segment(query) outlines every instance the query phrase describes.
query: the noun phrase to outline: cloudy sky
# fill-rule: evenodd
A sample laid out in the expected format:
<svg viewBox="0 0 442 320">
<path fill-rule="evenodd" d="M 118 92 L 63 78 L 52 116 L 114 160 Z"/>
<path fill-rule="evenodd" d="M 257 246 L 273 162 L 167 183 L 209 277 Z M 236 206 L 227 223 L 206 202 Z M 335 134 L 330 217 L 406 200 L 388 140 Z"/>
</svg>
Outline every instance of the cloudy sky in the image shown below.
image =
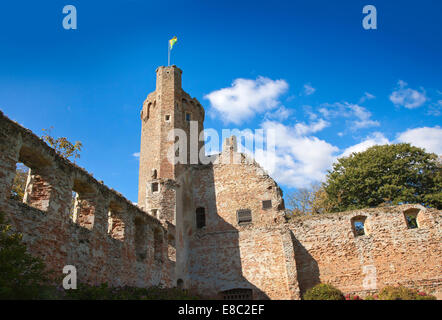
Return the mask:
<svg viewBox="0 0 442 320">
<path fill-rule="evenodd" d="M 155 68 L 167 63 L 167 40 L 176 35 L 179 39 L 172 52 L 172 63 L 183 69 L 183 88 L 198 99 L 206 109 L 205 128 L 238 130 L 275 129 L 277 134 L 273 176 L 286 192 L 320 181 L 336 159 L 378 144 L 407 142 L 442 155 L 442 33 L 442 2 L 429 0 L 413 1 L 278 1 L 267 2 L 251 1 L 134 1 L 52 1 L 41 3 L 30 1 L 5 2 L 0 5 L 0 108 L 6 115 L 40 135 L 42 128 L 54 127 L 52 134 L 82 141 L 84 150 L 78 163 L 107 185 L 116 189 L 133 201 L 137 200 L 138 157 L 141 125 L 139 115 L 143 100 L 155 87 Z M 375 5 L 378 12 L 378 30 L 362 29 L 362 8 L 367 4 Z M 75 4 L 78 15 L 78 30 L 64 30 L 62 9 L 65 4 Z M 258 156 L 258 160 L 266 167 L 266 161 Z"/>
</svg>

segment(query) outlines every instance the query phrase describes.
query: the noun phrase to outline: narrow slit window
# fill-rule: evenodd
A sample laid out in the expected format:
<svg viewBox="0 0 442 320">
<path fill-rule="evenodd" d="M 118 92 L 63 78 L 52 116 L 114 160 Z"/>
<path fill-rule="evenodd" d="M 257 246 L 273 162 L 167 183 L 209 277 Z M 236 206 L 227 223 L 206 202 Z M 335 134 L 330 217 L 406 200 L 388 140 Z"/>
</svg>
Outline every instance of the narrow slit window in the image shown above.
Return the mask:
<svg viewBox="0 0 442 320">
<path fill-rule="evenodd" d="M 200 207 L 196 209 L 196 221 L 197 229 L 201 229 L 201 228 L 205 227 L 206 223 L 205 214 L 205 209 L 201 207 Z"/>
</svg>

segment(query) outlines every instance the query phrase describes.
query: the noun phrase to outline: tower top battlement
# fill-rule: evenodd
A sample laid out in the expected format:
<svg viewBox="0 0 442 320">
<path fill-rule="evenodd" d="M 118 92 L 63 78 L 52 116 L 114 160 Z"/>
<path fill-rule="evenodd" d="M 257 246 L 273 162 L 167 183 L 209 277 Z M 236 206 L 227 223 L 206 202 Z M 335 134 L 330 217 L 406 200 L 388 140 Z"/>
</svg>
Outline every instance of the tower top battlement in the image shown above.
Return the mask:
<svg viewBox="0 0 442 320">
<path fill-rule="evenodd" d="M 156 92 L 163 91 L 173 90 L 176 92 L 180 92 L 182 88 L 181 84 L 182 70 L 173 64 L 172 66 L 161 66 L 156 69 Z"/>
</svg>

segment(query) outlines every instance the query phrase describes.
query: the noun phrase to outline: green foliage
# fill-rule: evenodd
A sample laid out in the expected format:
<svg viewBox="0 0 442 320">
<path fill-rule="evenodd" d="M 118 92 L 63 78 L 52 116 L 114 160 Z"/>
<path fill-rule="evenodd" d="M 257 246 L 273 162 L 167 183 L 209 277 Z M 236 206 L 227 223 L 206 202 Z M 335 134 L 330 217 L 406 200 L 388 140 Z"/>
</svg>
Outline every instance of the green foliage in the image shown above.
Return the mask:
<svg viewBox="0 0 442 320">
<path fill-rule="evenodd" d="M 429 295 L 424 292 L 404 287 L 405 286 L 387 286 L 380 291 L 379 296 L 379 300 L 436 300 L 436 297 Z"/>
<path fill-rule="evenodd" d="M 0 299 L 41 299 L 50 297 L 51 293 L 51 288 L 47 285 L 49 280 L 49 273 L 45 271 L 45 265 L 41 259 L 33 257 L 26 250 L 26 246 L 21 242 L 22 235 L 11 231 L 11 226 L 5 222 L 5 218 L 4 214 L 0 213 Z"/>
<path fill-rule="evenodd" d="M 41 137 L 48 145 L 55 149 L 58 154 L 66 159 L 73 157 L 75 159 L 80 158 L 80 154 L 82 146 L 82 144 L 80 141 L 76 141 L 75 144 L 71 143 L 68 139 L 64 137 L 56 138 L 52 137 L 50 132 L 54 128 L 52 127 L 49 129 L 42 129 L 46 134 Z"/>
<path fill-rule="evenodd" d="M 427 153 L 422 149 L 406 144 L 393 144 L 372 147 L 363 152 L 355 153 L 348 157 L 341 158 L 333 165 L 333 170 L 328 173 L 324 187 L 334 212 L 380 206 L 386 203 L 395 205 L 402 203 L 418 203 L 437 208 L 442 208 L 442 180 L 441 165 L 436 155 Z"/>
<path fill-rule="evenodd" d="M 338 289 L 329 284 L 319 284 L 314 287 L 310 289 L 303 295 L 303 299 L 306 300 L 345 300 L 343 293 Z"/>
<path fill-rule="evenodd" d="M 164 288 L 157 286 L 148 288 L 124 287 L 110 287 L 106 284 L 102 284 L 98 286 L 94 286 L 85 284 L 79 284 L 78 288 L 74 290 L 66 290 L 64 299 L 81 300 L 191 300 L 198 299 L 198 297 L 189 294 L 185 291 L 175 288 Z"/>
</svg>

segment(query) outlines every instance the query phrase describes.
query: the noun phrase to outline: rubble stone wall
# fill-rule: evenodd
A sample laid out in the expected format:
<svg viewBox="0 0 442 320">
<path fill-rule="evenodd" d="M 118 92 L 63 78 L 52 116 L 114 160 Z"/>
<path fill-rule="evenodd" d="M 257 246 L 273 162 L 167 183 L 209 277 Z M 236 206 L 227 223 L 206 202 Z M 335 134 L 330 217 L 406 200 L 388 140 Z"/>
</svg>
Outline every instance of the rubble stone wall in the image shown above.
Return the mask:
<svg viewBox="0 0 442 320">
<path fill-rule="evenodd" d="M 48 267 L 61 276 L 64 265 L 74 265 L 77 269 L 78 281 L 96 284 L 106 282 L 112 285 L 126 285 L 147 286 L 159 284 L 171 285 L 175 266 L 174 255 L 174 228 L 167 227 L 126 199 L 120 194 L 102 184 L 81 168 L 61 157 L 33 133 L 10 120 L 0 113 L 0 211 L 6 214 L 15 229 L 23 234 L 23 239 L 31 253 L 44 259 Z M 31 168 L 23 202 L 11 198 L 11 189 L 18 161 Z M 73 190 L 77 195 L 73 201 Z M 170 237 L 168 230 L 172 232 Z"/>
</svg>

